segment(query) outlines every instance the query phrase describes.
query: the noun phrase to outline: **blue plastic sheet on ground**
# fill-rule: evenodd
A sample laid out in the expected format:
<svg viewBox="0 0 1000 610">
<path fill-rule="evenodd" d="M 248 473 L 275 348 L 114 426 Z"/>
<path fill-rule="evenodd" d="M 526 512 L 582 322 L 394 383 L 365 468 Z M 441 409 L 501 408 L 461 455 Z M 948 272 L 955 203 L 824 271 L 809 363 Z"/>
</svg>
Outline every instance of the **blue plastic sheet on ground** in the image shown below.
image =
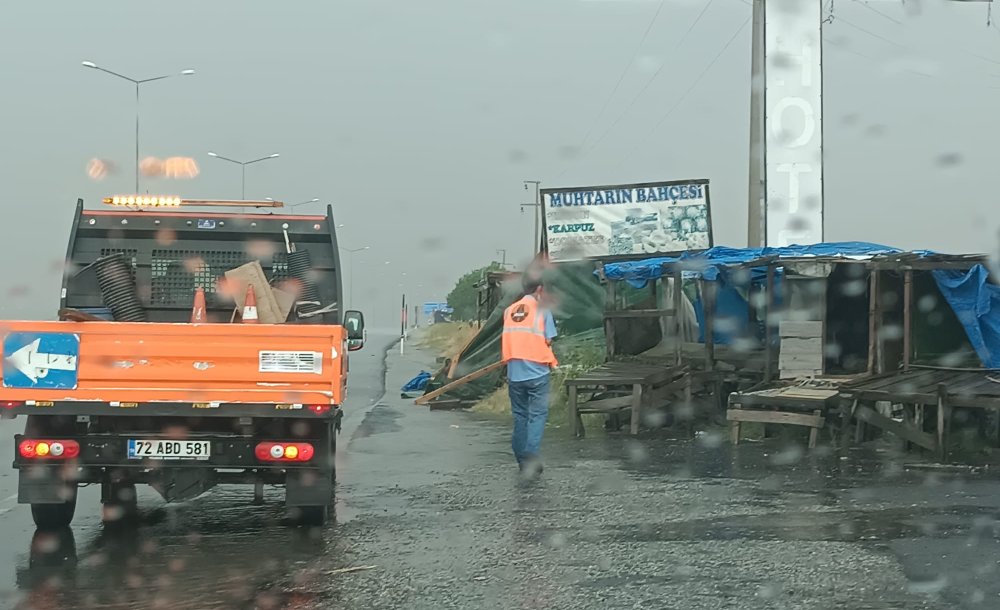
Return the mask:
<svg viewBox="0 0 1000 610">
<path fill-rule="evenodd" d="M 662 277 L 667 273 L 664 264 L 683 263 L 685 276 L 701 277 L 710 281 L 715 281 L 725 274 L 726 268 L 767 257 L 789 258 L 822 257 L 868 258 L 885 254 L 901 253 L 899 249 L 874 243 L 852 242 L 832 242 L 807 245 L 796 245 L 784 247 L 746 248 L 735 248 L 720 246 L 697 252 L 686 252 L 676 257 L 657 257 L 643 260 L 604 264 L 604 276 L 611 280 L 624 280 L 636 288 L 644 287 L 648 280 Z M 752 270 L 752 282 L 762 281 L 766 270 L 762 267 Z"/>
<path fill-rule="evenodd" d="M 431 378 L 431 373 L 422 370 L 420 373 L 405 384 L 401 389 L 402 392 L 422 392 Z"/>
<path fill-rule="evenodd" d="M 985 367 L 993 369 L 1000 369 L 1000 286 L 988 282 L 989 271 L 979 263 L 966 272 L 955 270 L 933 270 L 932 274 L 939 289 L 963 326 L 971 344 Z"/>
</svg>

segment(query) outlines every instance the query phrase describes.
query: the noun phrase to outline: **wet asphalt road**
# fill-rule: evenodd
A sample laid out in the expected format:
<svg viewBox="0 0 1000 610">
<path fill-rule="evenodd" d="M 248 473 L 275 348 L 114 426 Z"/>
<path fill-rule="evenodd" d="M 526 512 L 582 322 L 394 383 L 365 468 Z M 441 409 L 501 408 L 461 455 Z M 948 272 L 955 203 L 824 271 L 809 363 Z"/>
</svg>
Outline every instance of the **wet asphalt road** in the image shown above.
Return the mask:
<svg viewBox="0 0 1000 610">
<path fill-rule="evenodd" d="M 546 470 L 539 482 L 521 482 L 512 466 L 504 423 L 465 412 L 430 412 L 398 397 L 398 387 L 420 369 L 433 366 L 425 354 L 389 355 L 388 395 L 373 408 L 364 403 L 380 395 L 378 357 L 352 364 L 352 414 L 347 417 L 339 451 L 337 521 L 320 531 L 284 526 L 279 491 L 269 492 L 267 506 L 250 507 L 247 490 L 226 487 L 173 509 L 148 499 L 141 526 L 120 531 L 103 529 L 97 520 L 97 496 L 83 494 L 72 536 L 36 539 L 38 561 L 31 563 L 32 526 L 26 510 L 0 505 L 0 527 L 7 559 L 1 571 L 7 605 L 28 608 L 418 608 L 949 609 L 1000 609 L 1000 477 L 986 470 L 939 469 L 885 448 L 867 448 L 842 457 L 826 451 L 804 452 L 794 442 L 745 443 L 735 450 L 716 432 L 693 440 L 648 436 L 635 440 L 619 435 L 572 441 L 566 429 L 549 429 L 545 442 Z M 13 474 L 7 471 L 2 490 L 13 487 Z"/>
</svg>

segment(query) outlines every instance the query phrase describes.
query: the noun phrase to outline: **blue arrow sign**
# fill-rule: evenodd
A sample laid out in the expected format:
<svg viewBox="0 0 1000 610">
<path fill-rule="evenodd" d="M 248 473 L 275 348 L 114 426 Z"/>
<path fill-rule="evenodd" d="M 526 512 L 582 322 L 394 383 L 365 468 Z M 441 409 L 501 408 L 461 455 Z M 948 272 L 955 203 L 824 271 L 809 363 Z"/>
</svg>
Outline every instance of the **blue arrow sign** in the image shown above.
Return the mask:
<svg viewBox="0 0 1000 610">
<path fill-rule="evenodd" d="M 3 339 L 3 387 L 15 388 L 76 389 L 78 380 L 79 335 L 70 333 L 9 333 Z"/>
</svg>

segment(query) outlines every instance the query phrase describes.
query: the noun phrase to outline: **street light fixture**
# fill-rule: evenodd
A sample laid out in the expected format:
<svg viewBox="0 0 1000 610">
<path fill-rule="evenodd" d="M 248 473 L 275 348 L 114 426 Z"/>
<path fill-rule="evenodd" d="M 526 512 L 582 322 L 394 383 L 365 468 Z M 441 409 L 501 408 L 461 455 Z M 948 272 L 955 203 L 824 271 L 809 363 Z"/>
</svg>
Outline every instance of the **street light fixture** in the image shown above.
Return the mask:
<svg viewBox="0 0 1000 610">
<path fill-rule="evenodd" d="M 83 61 L 82 66 L 100 71 L 133 83 L 135 85 L 136 97 L 136 125 L 135 148 L 135 188 L 136 194 L 139 194 L 139 178 L 140 174 L 139 161 L 139 150 L 140 118 L 139 111 L 140 85 L 150 82 L 166 79 L 175 76 L 189 76 L 195 74 L 194 69 L 186 69 L 177 74 L 170 74 L 144 79 L 135 79 L 102 67 L 91 61 Z"/>
<path fill-rule="evenodd" d="M 369 250 L 370 246 L 367 245 L 362 247 L 353 249 L 340 247 L 341 250 L 349 254 L 349 271 L 350 275 L 349 288 L 349 308 L 353 308 L 353 296 L 354 274 L 353 266 L 354 254 L 362 251 Z"/>
<path fill-rule="evenodd" d="M 245 200 L 245 174 L 246 166 L 255 163 L 279 157 L 279 153 L 274 153 L 270 155 L 263 157 L 247 161 L 242 161 L 223 156 L 211 151 L 210 150 L 207 154 L 212 157 L 233 163 L 241 166 L 242 171 L 241 186 L 241 199 Z"/>
</svg>

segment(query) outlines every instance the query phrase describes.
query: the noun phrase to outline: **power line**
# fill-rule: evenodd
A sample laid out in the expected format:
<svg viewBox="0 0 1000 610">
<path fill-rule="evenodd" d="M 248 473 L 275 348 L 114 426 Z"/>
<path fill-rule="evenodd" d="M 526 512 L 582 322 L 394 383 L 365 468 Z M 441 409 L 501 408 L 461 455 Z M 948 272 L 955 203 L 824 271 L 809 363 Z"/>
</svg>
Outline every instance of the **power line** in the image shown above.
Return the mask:
<svg viewBox="0 0 1000 610">
<path fill-rule="evenodd" d="M 739 36 L 739 35 L 750 21 L 751 17 L 748 17 L 703 70 L 691 85 L 677 101 L 660 120 L 652 130 L 656 131 L 697 86 L 706 75 Z"/>
<path fill-rule="evenodd" d="M 855 24 L 847 20 L 842 17 L 838 16 L 836 22 L 844 24 L 861 32 L 894 46 L 901 48 L 907 48 L 902 44 L 894 41 Z"/>
<path fill-rule="evenodd" d="M 662 10 L 665 4 L 665 0 L 660 0 L 659 4 L 629 61 L 623 69 L 619 78 L 587 132 L 580 145 L 581 149 L 585 147 L 598 122 L 603 116 L 631 68 L 637 56 L 642 49 L 651 30 Z"/>
<path fill-rule="evenodd" d="M 713 58 L 676 102 L 672 105 L 656 124 L 652 129 L 647 131 L 647 134 L 651 134 L 656 132 L 695 89 L 701 81 L 715 65 L 728 49 L 737 39 L 743 30 L 751 20 L 751 17 L 747 17 L 741 25 Z M 648 139 L 648 136 L 635 146 L 629 156 L 635 153 L 636 150 L 645 144 Z M 622 162 L 626 159 L 623 157 Z"/>
<path fill-rule="evenodd" d="M 656 71 L 647 81 L 643 88 L 636 94 L 625 108 L 590 148 L 589 151 L 597 148 L 631 110 L 637 102 L 649 88 L 663 70 L 667 64 L 665 60 Z M 683 43 L 700 21 L 715 0 L 708 0 L 696 18 L 678 41 L 668 58 L 674 56 Z"/>
<path fill-rule="evenodd" d="M 843 52 L 845 52 L 872 61 L 879 61 L 877 58 L 854 50 L 843 44 L 824 37 L 823 42 L 832 46 Z"/>
<path fill-rule="evenodd" d="M 902 21 L 900 21 L 881 11 L 871 6 L 867 1 L 859 0 L 855 0 L 856 4 L 860 4 L 869 10 L 894 23 L 898 25 L 904 25 Z"/>
</svg>

